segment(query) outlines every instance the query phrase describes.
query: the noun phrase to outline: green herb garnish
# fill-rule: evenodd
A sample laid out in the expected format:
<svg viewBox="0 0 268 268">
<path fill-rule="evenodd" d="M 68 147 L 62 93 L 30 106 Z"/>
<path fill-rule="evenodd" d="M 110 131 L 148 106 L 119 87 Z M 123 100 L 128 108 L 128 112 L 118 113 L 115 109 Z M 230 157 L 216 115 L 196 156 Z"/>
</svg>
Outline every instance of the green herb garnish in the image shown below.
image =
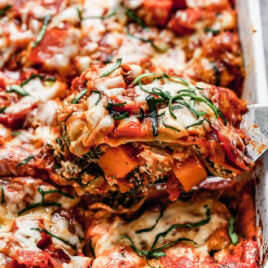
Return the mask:
<svg viewBox="0 0 268 268">
<path fill-rule="evenodd" d="M 230 220 L 229 221 L 228 230 L 228 234 L 230 238 L 232 243 L 235 245 L 237 244 L 239 240 L 238 236 L 236 232 L 234 232 L 234 225 L 235 219 L 231 216 Z"/>
<path fill-rule="evenodd" d="M 13 6 L 10 5 L 5 6 L 4 8 L 0 9 L 0 17 L 4 16 L 8 10 Z"/>
<path fill-rule="evenodd" d="M 171 129 L 178 132 L 180 132 L 182 131 L 172 126 L 165 123 L 164 120 L 165 112 L 162 116 L 162 123 L 164 127 Z"/>
<path fill-rule="evenodd" d="M 9 92 L 15 92 L 22 96 L 27 96 L 30 94 L 24 90 L 21 86 L 17 85 L 12 85 L 8 87 L 6 91 Z"/>
<path fill-rule="evenodd" d="M 108 105 L 105 107 L 108 111 L 111 116 L 116 120 L 121 120 L 126 118 L 129 117 L 129 113 L 127 112 L 122 112 L 116 111 L 115 112 L 114 107 L 118 107 L 123 106 L 127 103 L 126 102 L 122 103 L 113 103 L 109 98 L 108 100 Z"/>
<path fill-rule="evenodd" d="M 23 209 L 18 212 L 18 216 L 19 216 L 26 212 L 27 211 L 28 211 L 35 208 L 42 207 L 50 207 L 52 206 L 61 207 L 63 206 L 59 203 L 55 202 L 45 202 L 47 203 L 37 202 L 39 203 L 35 203 L 31 205 L 30 205 Z"/>
<path fill-rule="evenodd" d="M 99 101 L 100 103 L 101 97 L 101 92 L 97 90 L 93 90 L 91 91 L 99 95 L 99 97 L 95 104 L 96 105 L 98 105 Z"/>
<path fill-rule="evenodd" d="M 156 45 L 154 41 L 151 39 L 147 39 L 140 37 L 138 37 L 130 33 L 128 26 L 126 26 L 126 31 L 127 35 L 135 39 L 145 43 L 150 43 L 153 48 L 158 52 L 161 53 L 163 53 L 167 51 L 168 47 L 162 48 Z"/>
<path fill-rule="evenodd" d="M 162 210 L 161 208 L 160 213 L 156 220 L 156 222 L 150 227 L 142 229 L 136 231 L 137 234 L 145 232 L 149 232 L 153 230 L 156 226 L 163 215 L 165 208 L 166 207 L 162 207 Z"/>
<path fill-rule="evenodd" d="M 116 60 L 116 62 L 113 67 L 109 70 L 103 73 L 100 77 L 101 78 L 108 76 L 110 74 L 121 66 L 122 60 L 123 59 L 119 58 Z"/>
<path fill-rule="evenodd" d="M 72 101 L 71 103 L 73 104 L 77 104 L 77 103 L 81 97 L 82 97 L 87 93 L 87 89 L 83 89 L 85 90 L 80 91 L 77 95 Z"/>
<path fill-rule="evenodd" d="M 70 246 L 71 248 L 75 250 L 76 248 L 76 246 L 72 244 L 68 241 L 60 237 L 55 235 L 43 228 L 30 228 L 30 230 L 33 230 L 46 233 L 47 234 L 54 238 L 55 238 Z"/>
<path fill-rule="evenodd" d="M 156 236 L 151 249 L 153 249 L 157 243 L 160 238 L 160 237 L 164 237 L 174 229 L 181 228 L 195 228 L 206 224 L 210 221 L 211 217 L 210 213 L 210 209 L 207 204 L 203 207 L 206 208 L 206 219 L 202 220 L 198 222 L 193 223 L 179 224 L 174 224 L 170 226 L 167 230 L 156 235 Z"/>
<path fill-rule="evenodd" d="M 3 185 L 1 185 L 1 203 L 2 205 L 5 201 L 5 195 Z"/>
<path fill-rule="evenodd" d="M 49 21 L 50 23 L 51 15 L 48 15 L 44 17 L 44 20 L 43 25 L 41 29 L 41 30 L 37 36 L 37 37 L 34 43 L 33 44 L 34 49 L 42 40 L 46 31 Z"/>
<path fill-rule="evenodd" d="M 108 19 L 112 17 L 116 14 L 116 11 L 114 11 L 109 14 L 102 16 L 91 16 L 84 18 L 83 19 L 83 20 L 88 19 L 97 19 L 104 20 Z"/>
<path fill-rule="evenodd" d="M 220 85 L 221 75 L 220 77 L 220 72 L 215 62 L 211 61 L 210 62 L 210 63 L 212 67 L 215 74 L 216 82 L 215 80 L 215 85 L 218 86 Z"/>
<path fill-rule="evenodd" d="M 156 104 L 155 99 L 152 95 L 148 95 L 146 98 L 147 104 L 149 108 L 150 114 L 150 115 L 152 122 L 153 136 L 157 136 L 158 134 L 158 121 L 157 108 Z"/>
<path fill-rule="evenodd" d="M 22 161 L 17 164 L 18 167 L 26 164 L 32 160 L 33 158 L 34 160 L 34 155 L 32 155 L 26 158 L 26 159 Z"/>
<path fill-rule="evenodd" d="M 21 134 L 21 132 L 11 132 L 12 137 L 13 136 L 16 136 Z"/>
<path fill-rule="evenodd" d="M 216 30 L 209 27 L 207 27 L 203 30 L 205 30 L 205 32 L 210 32 L 214 34 L 212 35 L 216 35 L 220 33 L 220 30 Z"/>
<path fill-rule="evenodd" d="M 190 125 L 186 126 L 186 129 L 190 128 L 195 126 L 202 125 L 205 121 L 209 123 L 210 122 L 206 119 L 203 119 L 199 121 Z"/>
<path fill-rule="evenodd" d="M 76 7 L 77 14 L 80 21 L 84 20 L 83 19 L 82 17 L 81 10 L 80 9 Z"/>
<path fill-rule="evenodd" d="M 6 109 L 6 107 L 2 107 L 1 109 L 0 107 L 0 113 L 4 113 L 4 112 Z"/>
<path fill-rule="evenodd" d="M 52 82 L 56 81 L 56 78 L 52 77 L 48 77 L 46 78 L 43 76 L 39 74 L 32 74 L 31 76 L 20 84 L 20 87 L 22 87 L 26 84 L 28 83 L 32 80 L 36 78 L 39 78 L 43 81 L 54 81 Z"/>
<path fill-rule="evenodd" d="M 146 26 L 142 20 L 138 17 L 137 16 L 134 10 L 128 9 L 127 9 L 125 13 L 128 17 L 129 18 L 132 20 L 137 24 L 143 28 L 146 28 Z"/>
</svg>

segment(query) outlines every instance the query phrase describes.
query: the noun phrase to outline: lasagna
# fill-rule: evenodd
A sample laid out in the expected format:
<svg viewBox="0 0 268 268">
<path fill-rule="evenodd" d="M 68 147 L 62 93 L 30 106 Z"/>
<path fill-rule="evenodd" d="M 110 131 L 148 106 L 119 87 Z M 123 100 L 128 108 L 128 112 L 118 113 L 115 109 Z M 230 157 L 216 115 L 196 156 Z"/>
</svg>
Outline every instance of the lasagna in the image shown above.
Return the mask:
<svg viewBox="0 0 268 268">
<path fill-rule="evenodd" d="M 249 141 L 247 134 L 239 126 L 242 116 L 247 112 L 246 103 L 240 99 L 244 75 L 243 57 L 237 28 L 235 3 L 231 0 L 26 0 L 0 0 L 0 267 L 90 267 L 94 268 L 111 267 L 259 267 L 259 254 L 256 238 L 253 180 L 243 178 L 246 170 L 249 174 L 254 164 L 246 155 L 245 147 Z"/>
</svg>

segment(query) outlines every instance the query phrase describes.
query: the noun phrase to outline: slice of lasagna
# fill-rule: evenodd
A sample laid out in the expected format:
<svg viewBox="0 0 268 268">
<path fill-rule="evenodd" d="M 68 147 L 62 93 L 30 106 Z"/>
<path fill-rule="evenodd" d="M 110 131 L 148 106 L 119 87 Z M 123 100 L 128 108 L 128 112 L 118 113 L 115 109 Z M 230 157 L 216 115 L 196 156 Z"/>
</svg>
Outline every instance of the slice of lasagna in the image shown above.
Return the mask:
<svg viewBox="0 0 268 268">
<path fill-rule="evenodd" d="M 160 267 L 165 268 L 208 267 L 246 267 L 253 268 L 258 267 L 258 249 L 255 239 L 256 232 L 255 227 L 254 211 L 254 202 L 247 186 L 240 191 L 241 200 L 233 198 L 226 193 L 230 202 L 229 207 L 219 200 L 218 190 L 214 188 L 213 193 L 208 191 L 188 197 L 187 201 L 182 199 L 172 203 L 166 202 L 159 198 L 160 202 L 157 206 L 153 199 L 150 207 L 149 202 L 138 210 L 119 216 L 117 211 L 100 210 L 88 212 L 86 238 L 91 245 L 91 253 L 94 257 L 92 267 L 97 268 L 105 267 L 109 268 L 116 267 Z M 234 218 L 230 211 L 237 214 Z M 248 213 L 243 213 L 246 206 Z"/>
<path fill-rule="evenodd" d="M 252 166 L 252 162 L 244 155 L 246 135 L 238 128 L 242 115 L 246 110 L 245 103 L 237 98 L 232 91 L 203 83 L 197 83 L 172 73 L 144 73 L 140 66 L 123 64 L 120 58 L 114 63 L 102 67 L 95 65 L 72 82 L 72 94 L 64 100 L 63 104 L 58 114 L 58 120 L 62 130 L 62 134 L 54 151 L 59 161 L 58 173 L 68 179 L 79 178 L 86 183 L 91 180 L 90 171 L 92 169 L 105 178 L 109 185 L 116 185 L 122 193 L 133 189 L 140 191 L 145 191 L 147 186 L 156 182 L 163 181 L 174 191 L 187 191 L 204 180 L 209 173 L 220 176 L 233 178 Z M 170 199 L 176 199 L 176 194 Z M 84 166 L 81 166 L 81 159 Z"/>
</svg>

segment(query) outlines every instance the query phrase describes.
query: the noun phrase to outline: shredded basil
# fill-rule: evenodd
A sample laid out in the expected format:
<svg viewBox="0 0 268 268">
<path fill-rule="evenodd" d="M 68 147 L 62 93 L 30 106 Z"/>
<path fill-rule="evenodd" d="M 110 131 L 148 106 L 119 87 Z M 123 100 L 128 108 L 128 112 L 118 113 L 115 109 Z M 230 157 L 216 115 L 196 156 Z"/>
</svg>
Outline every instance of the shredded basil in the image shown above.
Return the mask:
<svg viewBox="0 0 268 268">
<path fill-rule="evenodd" d="M 30 94 L 24 90 L 21 86 L 17 85 L 11 85 L 9 86 L 8 87 L 6 91 L 9 92 L 15 92 L 22 96 L 27 96 Z"/>
<path fill-rule="evenodd" d="M 23 209 L 18 212 L 18 216 L 19 216 L 26 212 L 27 211 L 28 211 L 35 208 L 42 207 L 49 207 L 54 206 L 59 207 L 63 206 L 59 203 L 55 202 L 48 202 L 42 203 L 44 202 L 37 202 L 39 203 L 35 203 L 31 205 L 30 205 Z"/>
<path fill-rule="evenodd" d="M 207 119 L 203 119 L 199 121 L 190 125 L 186 126 L 186 129 L 190 128 L 194 126 L 202 125 L 205 121 L 209 123 L 210 123 Z"/>
<path fill-rule="evenodd" d="M 47 28 L 48 24 L 49 23 L 51 19 L 51 15 L 48 15 L 44 17 L 43 25 L 41 29 L 41 30 L 37 36 L 37 37 L 33 45 L 34 48 L 41 42 L 43 38 Z"/>
<path fill-rule="evenodd" d="M 132 20 L 137 24 L 143 28 L 146 28 L 146 26 L 142 20 L 138 17 L 137 16 L 135 13 L 135 11 L 130 9 L 127 9 L 125 13 L 128 17 L 129 18 Z"/>
<path fill-rule="evenodd" d="M 234 225 L 235 219 L 231 216 L 230 220 L 229 221 L 228 230 L 228 234 L 230 238 L 232 243 L 235 245 L 239 242 L 239 240 L 238 236 L 236 232 L 234 232 Z"/>
<path fill-rule="evenodd" d="M 99 101 L 100 103 L 101 97 L 101 92 L 97 90 L 95 90 L 91 91 L 99 95 L 99 97 L 95 104 L 96 105 L 98 105 Z"/>
<path fill-rule="evenodd" d="M 32 74 L 31 76 L 20 84 L 20 87 L 22 87 L 26 84 L 30 82 L 32 80 L 36 78 L 40 78 L 43 81 L 54 81 L 52 82 L 56 81 L 56 78 L 54 77 L 49 77 L 45 78 L 45 77 L 39 74 Z"/>
<path fill-rule="evenodd" d="M 91 16 L 84 18 L 83 19 L 83 20 L 88 19 L 97 19 L 104 20 L 108 19 L 112 17 L 116 14 L 116 11 L 114 11 L 109 14 L 102 16 Z"/>
<path fill-rule="evenodd" d="M 4 113 L 4 112 L 6 109 L 6 107 L 2 107 L 1 109 L 0 107 L 0 113 Z"/>
<path fill-rule="evenodd" d="M 127 239 L 130 243 L 131 244 L 131 248 L 141 257 L 145 257 L 147 261 L 151 259 L 166 256 L 165 252 L 161 251 L 162 250 L 175 244 L 185 241 L 193 242 L 194 244 L 198 244 L 197 243 L 190 239 L 186 238 L 180 238 L 176 240 L 166 244 L 158 248 L 152 248 L 148 251 L 145 251 L 138 249 L 132 239 L 127 235 L 121 235 L 121 239 L 123 238 Z"/>
<path fill-rule="evenodd" d="M 1 203 L 2 205 L 5 201 L 5 195 L 3 185 L 1 185 Z"/>
<path fill-rule="evenodd" d="M 16 136 L 21 134 L 21 132 L 11 132 L 12 137 L 13 136 Z"/>
<path fill-rule="evenodd" d="M 83 19 L 82 17 L 81 10 L 80 9 L 76 7 L 77 14 L 80 21 L 84 20 Z"/>
<path fill-rule="evenodd" d="M 172 126 L 165 123 L 164 120 L 165 112 L 162 117 L 162 123 L 164 127 L 171 129 L 178 132 L 180 132 L 182 131 Z"/>
<path fill-rule="evenodd" d="M 130 33 L 128 26 L 126 26 L 126 31 L 127 35 L 135 39 L 145 43 L 150 43 L 153 48 L 158 52 L 161 53 L 163 53 L 167 51 L 168 47 L 162 48 L 156 45 L 154 41 L 151 39 L 147 39 L 140 37 L 138 37 Z"/>
<path fill-rule="evenodd" d="M 141 120 L 141 122 L 144 118 L 144 112 L 143 108 L 140 107 L 140 114 L 137 118 Z"/>
<path fill-rule="evenodd" d="M 17 164 L 18 167 L 26 164 L 32 160 L 33 158 L 34 160 L 34 155 L 32 155 L 26 158 L 26 159 L 22 161 Z"/>
<path fill-rule="evenodd" d="M 49 202 L 45 201 L 45 197 L 47 194 L 51 194 L 56 193 L 54 194 L 59 194 L 68 198 L 73 199 L 75 197 L 67 193 L 63 192 L 60 191 L 55 189 L 51 190 L 47 190 L 45 191 L 40 187 L 38 187 L 37 191 L 41 194 L 42 200 L 41 198 L 41 202 L 35 203 L 31 205 L 30 205 L 18 212 L 18 214 L 19 216 L 26 212 L 26 211 L 39 207 L 52 207 L 50 206 L 62 207 L 62 205 L 60 203 L 56 202 Z"/>
<path fill-rule="evenodd" d="M 72 101 L 72 102 L 70 103 L 75 104 L 79 101 L 80 98 L 84 96 L 87 92 L 87 89 L 83 89 L 85 90 L 80 91 L 77 95 Z"/>
<path fill-rule="evenodd" d="M 113 67 L 109 70 L 103 73 L 100 77 L 100 78 L 108 76 L 110 74 L 121 66 L 122 60 L 123 59 L 119 58 L 116 60 L 116 62 Z"/>
<path fill-rule="evenodd" d="M 206 27 L 205 30 L 205 32 L 210 32 L 214 34 L 212 35 L 218 35 L 220 32 L 220 30 L 216 30 L 209 27 Z"/>
<path fill-rule="evenodd" d="M 109 98 L 108 100 L 108 105 L 105 107 L 108 111 L 111 116 L 116 120 L 121 120 L 129 117 L 129 113 L 127 112 L 122 112 L 116 111 L 115 112 L 114 107 L 124 106 L 126 103 L 127 102 L 121 103 L 113 103 Z"/>
<path fill-rule="evenodd" d="M 156 235 L 155 239 L 151 248 L 151 250 L 154 248 L 160 238 L 160 237 L 164 237 L 173 230 L 179 228 L 194 228 L 207 224 L 210 220 L 211 218 L 210 209 L 207 204 L 203 207 L 206 208 L 206 219 L 204 219 L 198 222 L 193 223 L 179 224 L 174 224 L 170 226 L 167 230 Z"/>
<path fill-rule="evenodd" d="M 160 211 L 160 213 L 156 220 L 156 222 L 150 227 L 142 229 L 136 231 L 137 234 L 145 232 L 149 232 L 153 230 L 156 226 L 163 215 L 165 208 L 165 206 L 163 206 Z"/>
<path fill-rule="evenodd" d="M 47 234 L 54 238 L 55 238 L 70 246 L 72 249 L 76 250 L 76 246 L 72 244 L 68 241 L 56 235 L 55 235 L 43 228 L 31 228 L 29 229 L 33 230 L 46 233 Z"/>
<path fill-rule="evenodd" d="M 220 72 L 215 62 L 211 61 L 210 62 L 210 63 L 212 67 L 215 74 L 215 76 L 216 80 L 215 85 L 218 86 L 220 85 L 220 81 L 221 77 L 220 76 Z"/>
<path fill-rule="evenodd" d="M 0 17 L 4 16 L 8 10 L 13 6 L 10 5 L 5 6 L 4 8 L 0 9 Z"/>
<path fill-rule="evenodd" d="M 157 136 L 158 134 L 158 121 L 157 108 L 156 104 L 155 99 L 152 95 L 148 95 L 146 98 L 147 103 L 149 108 L 150 114 L 150 115 L 152 122 L 153 136 Z"/>
<path fill-rule="evenodd" d="M 45 192 L 42 188 L 38 187 L 38 190 L 39 192 L 42 196 L 42 201 L 45 202 L 44 200 L 45 196 L 45 195 L 49 194 L 53 194 L 54 193 L 59 194 L 65 197 L 72 199 L 74 199 L 74 195 L 73 197 L 71 194 L 60 191 L 55 189 L 51 190 L 46 190 Z"/>
</svg>

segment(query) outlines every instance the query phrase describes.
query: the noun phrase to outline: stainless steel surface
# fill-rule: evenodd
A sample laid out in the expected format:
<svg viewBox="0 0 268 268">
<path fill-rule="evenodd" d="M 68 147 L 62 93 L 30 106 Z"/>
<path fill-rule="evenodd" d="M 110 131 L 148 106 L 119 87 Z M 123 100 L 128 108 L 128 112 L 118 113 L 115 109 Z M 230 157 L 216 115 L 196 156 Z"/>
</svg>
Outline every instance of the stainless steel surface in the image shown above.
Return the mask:
<svg viewBox="0 0 268 268">
<path fill-rule="evenodd" d="M 241 127 L 246 131 L 247 135 L 251 138 L 252 142 L 249 143 L 246 147 L 247 154 L 255 163 L 268 149 L 268 120 L 265 120 L 265 118 L 268 118 L 268 105 L 253 104 L 248 106 L 248 110 L 247 114 L 243 116 L 243 119 L 241 123 Z"/>
<path fill-rule="evenodd" d="M 261 0 L 260 2 L 261 10 L 262 20 L 262 24 L 264 40 L 265 55 L 266 63 L 266 68 L 267 72 L 265 73 L 268 73 L 268 15 L 267 17 L 268 11 L 268 0 Z"/>
<path fill-rule="evenodd" d="M 267 10 L 268 0 L 236 0 L 236 5 L 238 13 L 238 18 L 240 37 L 243 50 L 246 72 L 246 76 L 243 93 L 243 98 L 250 104 L 268 104 L 268 96 L 266 79 L 265 62 L 261 19 L 260 12 L 261 9 L 264 15 L 264 22 L 268 21 Z M 265 154 L 258 162 L 255 170 L 252 175 L 256 180 L 255 194 L 256 204 L 256 222 L 258 229 L 257 241 L 260 247 L 260 259 L 262 266 L 260 267 L 268 267 L 268 191 L 268 154 Z M 265 39 L 268 37 L 267 28 L 265 28 Z M 267 118 L 263 118 L 263 120 L 267 120 Z"/>
</svg>

